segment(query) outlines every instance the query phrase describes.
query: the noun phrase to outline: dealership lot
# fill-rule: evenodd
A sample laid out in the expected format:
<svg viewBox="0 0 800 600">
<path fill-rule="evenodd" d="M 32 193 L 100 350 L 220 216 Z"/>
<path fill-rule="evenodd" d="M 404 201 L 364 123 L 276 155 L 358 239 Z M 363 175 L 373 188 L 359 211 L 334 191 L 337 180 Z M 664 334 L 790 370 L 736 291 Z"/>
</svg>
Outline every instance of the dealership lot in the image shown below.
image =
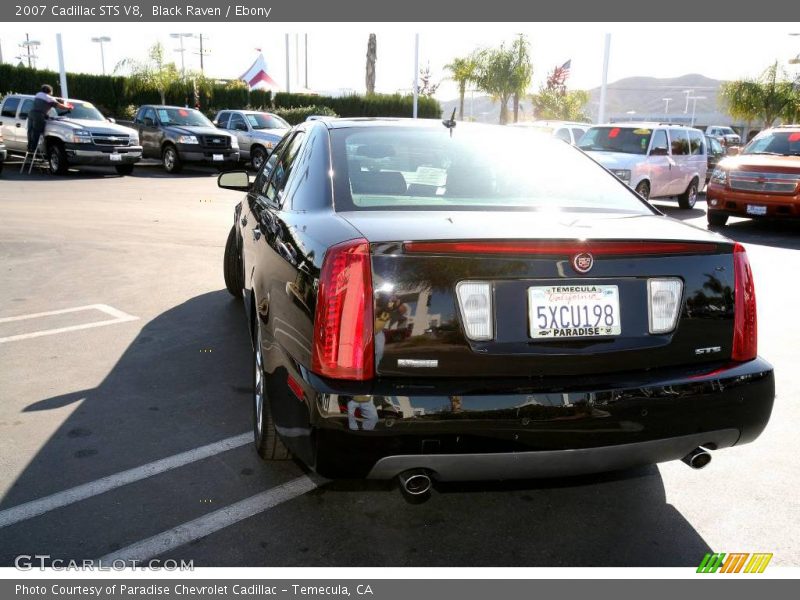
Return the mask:
<svg viewBox="0 0 800 600">
<path fill-rule="evenodd" d="M 0 179 L 0 484 L 0 565 L 11 565 L 19 554 L 48 554 L 55 558 L 193 559 L 198 566 L 280 565 L 295 566 L 692 566 L 707 552 L 773 552 L 773 565 L 800 565 L 800 548 L 789 524 L 798 520 L 795 424 L 800 416 L 794 349 L 800 330 L 794 306 L 800 290 L 797 280 L 800 224 L 732 221 L 725 233 L 746 244 L 755 273 L 759 304 L 760 352 L 776 367 L 777 397 L 771 424 L 756 443 L 720 452 L 705 471 L 692 471 L 680 462 L 599 476 L 563 480 L 443 486 L 427 504 L 410 505 L 387 483 L 320 480 L 290 461 L 263 465 L 250 445 L 250 348 L 241 305 L 226 293 L 222 279 L 222 252 L 238 194 L 217 189 L 211 170 L 167 176 L 158 167 L 138 167 L 132 177 L 116 177 L 99 170 L 55 178 L 44 175 L 20 176 L 10 163 Z M 672 203 L 656 203 L 671 215 L 705 227 L 705 203 L 683 212 Z"/>
</svg>

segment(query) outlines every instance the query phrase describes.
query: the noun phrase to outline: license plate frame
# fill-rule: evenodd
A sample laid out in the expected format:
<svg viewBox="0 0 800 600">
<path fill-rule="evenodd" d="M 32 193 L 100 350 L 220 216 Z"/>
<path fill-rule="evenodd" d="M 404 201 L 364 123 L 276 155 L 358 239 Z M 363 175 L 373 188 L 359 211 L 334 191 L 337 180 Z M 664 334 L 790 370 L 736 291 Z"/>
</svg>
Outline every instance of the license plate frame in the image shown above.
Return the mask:
<svg viewBox="0 0 800 600">
<path fill-rule="evenodd" d="M 595 338 L 620 336 L 622 331 L 619 286 L 611 284 L 575 284 L 573 285 L 553 285 L 531 286 L 527 287 L 528 305 L 528 336 L 535 341 L 588 339 Z M 608 324 L 606 314 L 610 314 L 611 324 Z M 599 316 L 595 310 L 594 306 L 599 306 Z M 571 322 L 577 316 L 578 323 Z M 607 312 L 606 306 L 610 306 L 610 313 Z M 552 327 L 554 323 L 559 327 Z"/>
<path fill-rule="evenodd" d="M 216 162 L 220 162 L 224 160 L 224 158 L 223 154 L 212 154 L 212 160 Z"/>
<path fill-rule="evenodd" d="M 110 154 L 110 161 L 113 162 L 121 162 L 122 160 L 122 154 L 114 152 Z"/>
<path fill-rule="evenodd" d="M 767 213 L 767 206 L 761 205 L 747 204 L 746 209 L 746 214 L 750 215 L 759 216 L 765 216 Z"/>
</svg>

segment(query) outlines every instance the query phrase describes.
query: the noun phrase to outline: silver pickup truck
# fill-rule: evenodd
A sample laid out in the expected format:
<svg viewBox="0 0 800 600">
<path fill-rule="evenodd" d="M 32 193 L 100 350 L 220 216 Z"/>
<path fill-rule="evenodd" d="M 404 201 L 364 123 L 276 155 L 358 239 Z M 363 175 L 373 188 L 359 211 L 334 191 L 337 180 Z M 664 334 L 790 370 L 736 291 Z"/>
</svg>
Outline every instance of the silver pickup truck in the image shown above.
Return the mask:
<svg viewBox="0 0 800 600">
<path fill-rule="evenodd" d="M 65 174 L 70 167 L 84 165 L 113 166 L 120 175 L 130 174 L 142 155 L 138 134 L 135 130 L 115 124 L 112 120 L 106 118 L 91 103 L 70 98 L 69 103 L 74 107 L 70 110 L 50 109 L 44 133 L 46 158 L 52 174 Z M 9 153 L 24 154 L 27 148 L 27 116 L 33 106 L 33 95 L 10 94 L 4 97 L 0 106 L 0 129 Z"/>
</svg>

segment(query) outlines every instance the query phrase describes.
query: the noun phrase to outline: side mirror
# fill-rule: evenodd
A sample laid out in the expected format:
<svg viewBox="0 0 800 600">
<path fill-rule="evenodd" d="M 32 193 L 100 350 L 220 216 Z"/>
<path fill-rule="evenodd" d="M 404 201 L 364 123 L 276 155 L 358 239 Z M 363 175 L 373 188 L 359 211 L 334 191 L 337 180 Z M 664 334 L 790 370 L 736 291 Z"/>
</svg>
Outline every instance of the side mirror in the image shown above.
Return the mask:
<svg viewBox="0 0 800 600">
<path fill-rule="evenodd" d="M 241 131 L 248 131 L 247 125 L 243 123 L 237 123 L 236 128 L 234 129 Z"/>
<path fill-rule="evenodd" d="M 726 149 L 726 154 L 730 156 L 734 156 L 739 155 L 741 150 L 740 147 L 736 146 L 728 146 Z"/>
<path fill-rule="evenodd" d="M 152 118 L 150 117 L 144 117 L 143 121 L 144 125 L 150 127 L 154 126 L 154 123 Z"/>
<path fill-rule="evenodd" d="M 107 121 L 111 123 L 116 123 L 116 121 L 113 117 L 109 117 L 108 119 L 107 117 Z"/>
<path fill-rule="evenodd" d="M 250 187 L 249 177 L 246 171 L 242 170 L 238 170 L 236 171 L 230 171 L 222 173 L 218 176 L 218 187 L 237 191 L 249 191 Z"/>
<path fill-rule="evenodd" d="M 650 154 L 652 156 L 667 156 L 668 154 L 668 149 L 665 147 L 655 147 L 651 149 Z"/>
</svg>

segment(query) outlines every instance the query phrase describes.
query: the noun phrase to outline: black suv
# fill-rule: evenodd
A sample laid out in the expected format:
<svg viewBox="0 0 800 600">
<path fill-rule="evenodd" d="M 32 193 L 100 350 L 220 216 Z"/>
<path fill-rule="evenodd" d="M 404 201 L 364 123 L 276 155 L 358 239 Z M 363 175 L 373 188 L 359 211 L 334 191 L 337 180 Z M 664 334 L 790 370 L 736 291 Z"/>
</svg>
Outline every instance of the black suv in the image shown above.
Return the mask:
<svg viewBox="0 0 800 600">
<path fill-rule="evenodd" d="M 239 161 L 239 149 L 236 137 L 218 129 L 198 110 L 175 106 L 153 105 L 143 105 L 138 110 L 132 126 L 138 130 L 144 158 L 159 158 L 168 173 L 178 173 L 185 163 L 197 163 L 217 166 L 220 171 L 235 167 Z"/>
</svg>

